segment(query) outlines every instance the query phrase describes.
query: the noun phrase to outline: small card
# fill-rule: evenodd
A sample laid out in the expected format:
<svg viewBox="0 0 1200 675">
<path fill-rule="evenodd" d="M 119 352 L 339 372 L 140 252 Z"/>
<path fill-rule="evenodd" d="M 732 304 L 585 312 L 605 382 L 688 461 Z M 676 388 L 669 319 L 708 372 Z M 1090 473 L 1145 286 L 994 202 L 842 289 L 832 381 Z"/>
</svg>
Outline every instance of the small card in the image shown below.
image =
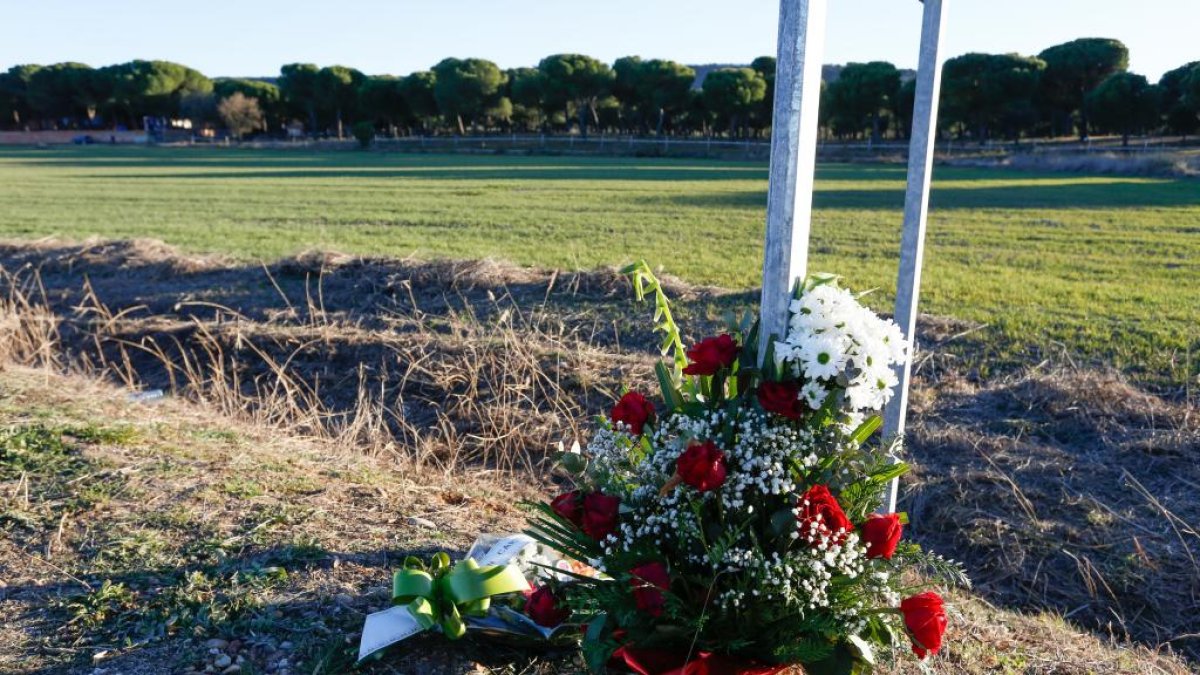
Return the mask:
<svg viewBox="0 0 1200 675">
<path fill-rule="evenodd" d="M 528 546 L 535 543 L 535 539 L 523 534 L 513 534 L 505 537 L 494 543 L 477 561 L 481 566 L 498 565 L 503 565 L 508 563 L 516 557 Z"/>
<path fill-rule="evenodd" d="M 361 638 L 359 656 L 360 661 L 375 652 L 418 633 L 422 631 L 422 627 L 406 606 L 394 606 L 386 610 L 369 614 L 366 619 Z"/>
</svg>

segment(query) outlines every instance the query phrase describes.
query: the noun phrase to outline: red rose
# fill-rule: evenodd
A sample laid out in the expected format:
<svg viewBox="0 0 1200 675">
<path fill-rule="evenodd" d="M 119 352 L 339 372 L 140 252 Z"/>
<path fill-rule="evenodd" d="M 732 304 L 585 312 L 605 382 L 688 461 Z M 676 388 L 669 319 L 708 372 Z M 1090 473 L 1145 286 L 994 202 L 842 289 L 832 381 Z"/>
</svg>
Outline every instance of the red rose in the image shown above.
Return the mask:
<svg viewBox="0 0 1200 675">
<path fill-rule="evenodd" d="M 907 628 L 914 643 L 912 647 L 918 657 L 923 658 L 929 653 L 934 653 L 941 647 L 943 635 L 947 627 L 947 619 L 941 597 L 933 592 L 923 592 L 902 601 L 900 607 Z"/>
<path fill-rule="evenodd" d="M 598 541 L 603 539 L 616 530 L 620 500 L 619 497 L 605 495 L 600 493 L 587 494 L 583 499 L 583 505 L 582 528 L 585 533 Z"/>
<path fill-rule="evenodd" d="M 662 614 L 665 604 L 665 598 L 662 592 L 668 589 L 670 582 L 669 576 L 665 566 L 660 562 L 649 562 L 636 567 L 630 570 L 633 577 L 631 583 L 634 588 L 633 593 L 636 605 L 639 610 L 656 617 Z"/>
<path fill-rule="evenodd" d="M 569 492 L 561 494 L 553 499 L 550 504 L 551 509 L 558 515 L 564 519 L 572 523 L 577 527 L 581 527 L 583 522 L 583 499 L 581 494 L 577 489 Z"/>
<path fill-rule="evenodd" d="M 902 526 L 898 514 L 893 513 L 885 515 L 873 514 L 861 525 L 861 538 L 867 546 L 866 554 L 868 558 L 878 558 L 891 559 L 902 535 Z"/>
<path fill-rule="evenodd" d="M 767 381 L 760 385 L 757 392 L 757 397 L 761 406 L 765 411 L 777 414 L 792 420 L 799 420 L 808 408 L 799 396 L 799 387 L 793 382 L 780 383 Z"/>
<path fill-rule="evenodd" d="M 738 354 L 740 349 L 732 337 L 726 333 L 716 337 L 706 339 L 695 345 L 685 353 L 690 363 L 682 372 L 687 375 L 714 375 L 720 368 L 728 368 L 732 365 Z"/>
<path fill-rule="evenodd" d="M 610 418 L 614 424 L 619 422 L 625 424 L 633 435 L 641 435 L 645 424 L 653 419 L 655 412 L 653 404 L 642 394 L 632 391 L 623 395 L 612 409 L 610 413 Z"/>
<path fill-rule="evenodd" d="M 844 541 L 847 534 L 853 530 L 853 526 L 836 500 L 826 486 L 818 484 L 811 487 L 800 497 L 797 506 L 799 510 L 798 519 L 800 537 L 811 543 L 818 543 L 819 538 L 827 537 L 840 544 Z"/>
<path fill-rule="evenodd" d="M 710 440 L 702 443 L 692 441 L 676 461 L 676 471 L 682 481 L 702 492 L 718 489 L 725 482 L 727 472 L 725 454 Z"/>
<path fill-rule="evenodd" d="M 569 609 L 561 605 L 560 600 L 549 586 L 540 586 L 526 596 L 524 611 L 536 624 L 549 628 L 556 627 L 568 618 L 571 613 Z"/>
</svg>

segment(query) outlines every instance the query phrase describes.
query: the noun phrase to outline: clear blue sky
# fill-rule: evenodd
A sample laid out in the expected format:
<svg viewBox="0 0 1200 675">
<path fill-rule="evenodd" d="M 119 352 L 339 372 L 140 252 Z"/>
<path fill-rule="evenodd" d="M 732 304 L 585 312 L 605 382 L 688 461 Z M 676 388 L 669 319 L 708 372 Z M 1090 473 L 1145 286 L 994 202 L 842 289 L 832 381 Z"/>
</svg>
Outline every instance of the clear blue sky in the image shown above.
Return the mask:
<svg viewBox="0 0 1200 675">
<path fill-rule="evenodd" d="M 601 0 L 583 3 L 560 0 L 403 0 L 383 1 L 175 0 L 0 0 L 0 69 L 19 63 L 47 63 L 70 60 L 97 66 L 137 58 L 166 59 L 190 65 L 211 76 L 274 75 L 281 64 L 296 61 L 348 65 L 370 73 L 403 74 L 428 67 L 445 56 L 480 56 L 506 67 L 534 65 L 545 54 L 570 51 L 583 52 L 608 61 L 629 54 L 673 59 L 687 63 L 746 63 L 759 54 L 774 54 L 778 0 Z M 974 51 L 1035 53 L 1050 45 L 1083 36 L 1118 37 L 1131 49 L 1131 69 L 1156 80 L 1164 71 L 1200 57 L 1200 0 L 950 0 L 948 55 Z M 881 59 L 915 68 L 921 7 L 919 0 L 830 0 L 826 63 Z"/>
</svg>

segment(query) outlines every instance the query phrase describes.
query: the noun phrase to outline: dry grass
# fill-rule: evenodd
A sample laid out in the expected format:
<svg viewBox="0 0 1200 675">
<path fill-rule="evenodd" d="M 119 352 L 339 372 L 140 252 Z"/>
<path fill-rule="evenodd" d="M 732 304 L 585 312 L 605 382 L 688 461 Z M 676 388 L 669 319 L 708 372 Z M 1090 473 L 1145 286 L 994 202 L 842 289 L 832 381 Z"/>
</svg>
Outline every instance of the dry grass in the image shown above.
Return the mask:
<svg viewBox="0 0 1200 675">
<path fill-rule="evenodd" d="M 53 368 L 59 365 L 60 347 L 58 330 L 59 318 L 48 308 L 43 289 L 37 284 L 38 279 L 35 274 L 23 278 L 14 276 L 5 277 L 3 285 L 5 292 L 0 298 L 0 367 L 13 364 Z"/>
<path fill-rule="evenodd" d="M 13 367 L 0 376 L 0 428 L 63 444 L 15 477 L 0 470 L 0 576 L 0 611 L 8 618 L 0 627 L 0 671 L 49 673 L 103 672 L 129 674 L 200 671 L 223 656 L 242 657 L 242 672 L 346 673 L 363 615 L 386 605 L 388 569 L 406 554 L 445 549 L 461 553 L 477 531 L 508 531 L 520 526 L 522 514 L 512 506 L 513 496 L 533 494 L 533 486 L 501 480 L 492 472 L 455 475 L 405 470 L 381 458 L 366 458 L 327 442 L 289 438 L 273 430 L 221 418 L 197 406 L 169 398 L 152 406 L 128 401 L 125 391 L 90 380 Z M 956 596 L 947 650 L 934 663 L 938 673 L 1144 673 L 1183 675 L 1188 670 L 1173 656 L 1081 630 L 1053 615 L 1003 610 L 973 596 Z M 578 673 L 581 666 L 569 652 L 522 650 L 491 642 L 466 642 L 450 646 L 433 637 L 408 641 L 366 672 L 445 675 Z M 880 675 L 914 675 L 920 671 L 907 660 L 881 667 Z M 436 530 L 409 522 L 412 515 L 432 521 Z"/>
<path fill-rule="evenodd" d="M 1042 607 L 1105 633 L 1197 656 L 1200 607 L 1200 533 L 1200 502 L 1194 498 L 1200 475 L 1193 458 L 1200 447 L 1200 420 L 1193 406 L 1165 401 L 1138 391 L 1114 374 L 1065 369 L 1021 374 L 979 384 L 948 376 L 925 390 L 915 416 L 910 448 L 919 465 L 910 506 L 921 539 L 941 550 L 962 556 L 983 595 L 1009 607 Z"/>
<path fill-rule="evenodd" d="M 83 278 L 77 288 L 55 287 L 56 304 L 70 328 L 62 347 L 77 370 L 104 374 L 131 388 L 162 388 L 206 404 L 218 413 L 287 430 L 291 434 L 353 444 L 368 453 L 384 453 L 449 472 L 473 465 L 507 471 L 540 472 L 547 454 L 562 438 L 580 435 L 579 420 L 600 409 L 611 394 L 602 390 L 628 371 L 647 366 L 646 357 L 614 357 L 593 344 L 599 327 L 593 321 L 581 327 L 544 304 L 526 308 L 507 285 L 531 283 L 511 268 L 487 262 L 386 268 L 350 258 L 307 256 L 270 268 L 239 270 L 241 284 L 253 277 L 270 291 L 232 308 L 226 299 L 189 297 L 191 288 L 205 285 L 204 266 L 192 260 L 190 268 L 197 279 L 185 289 L 169 288 L 179 296 L 167 311 L 139 301 L 141 272 L 164 266 L 155 246 L 141 243 L 116 247 L 98 263 L 93 249 L 54 264 L 7 273 L 1 281 L 18 309 L 40 308 L 23 289 L 46 274 L 61 282 L 58 270 L 89 265 L 104 269 L 107 279 Z M 584 284 L 603 286 L 607 294 L 620 284 L 616 275 L 573 275 L 558 282 L 571 295 Z M 368 313 L 346 308 L 345 301 L 367 285 L 380 304 Z M 337 286 L 336 310 L 324 305 L 329 285 Z M 110 277 L 116 269 L 137 271 L 137 279 Z M 170 269 L 157 272 L 173 275 L 179 262 L 171 257 Z M 116 298 L 120 309 L 112 309 L 101 297 Z M 440 296 L 429 297 L 431 287 L 444 289 Z M 26 319 L 21 326 L 36 327 L 42 324 Z"/>
<path fill-rule="evenodd" d="M 376 550 L 397 529 L 396 513 L 429 512 L 458 547 L 486 525 L 461 505 L 512 500 L 505 483 L 537 488 L 547 479 L 544 460 L 560 439 L 586 435 L 588 414 L 602 411 L 622 383 L 645 381 L 655 344 L 615 273 L 557 275 L 488 262 L 424 263 L 310 255 L 266 267 L 233 267 L 215 259 L 184 259 L 155 244 L 129 242 L 75 246 L 43 245 L 2 251 L 6 358 L 15 363 L 104 375 L 130 388 L 160 387 L 202 406 L 170 408 L 269 438 L 265 448 L 241 444 L 242 461 L 214 465 L 210 449 L 197 450 L 207 489 L 190 482 L 139 481 L 137 490 L 169 500 L 202 494 L 200 512 L 217 508 L 252 532 L 258 523 L 240 504 L 267 499 L 290 505 L 315 488 L 317 520 L 285 530 L 320 541 L 320 561 L 338 559 L 347 550 Z M 1200 656 L 1200 584 L 1196 453 L 1200 448 L 1200 419 L 1191 400 L 1153 397 L 1111 373 L 1073 368 L 1069 356 L 982 378 L 970 365 L 972 352 L 988 352 L 987 330 L 960 322 L 926 317 L 908 444 L 918 471 L 906 484 L 905 506 L 916 522 L 912 536 L 963 562 L 977 582 L 978 598 L 961 598 L 958 644 L 940 663 L 950 672 L 1185 672 L 1176 655 Z M 672 284 L 682 318 L 697 334 L 711 330 L 723 309 L 746 303 L 749 296 Z M 395 473 L 359 482 L 303 462 L 271 477 L 267 468 L 295 444 L 308 444 L 331 461 L 382 463 Z M 385 545 L 394 553 L 435 544 L 436 532 Z M 387 554 L 345 591 L 358 598 L 369 576 L 386 576 Z M 289 584 L 308 612 L 321 611 L 314 587 Z M 423 498 L 431 490 L 458 519 L 447 520 Z M 465 672 L 443 659 L 418 671 Z M 78 569 L 95 585 L 103 575 L 89 562 Z M 139 461 L 168 451 L 155 441 Z M 356 522 L 369 536 L 346 532 L 345 522 Z M 134 543 L 156 530 L 143 522 Z M 318 663 L 322 644 L 313 642 L 309 657 Z M 45 534 L 27 549 L 43 551 Z"/>
<path fill-rule="evenodd" d="M 149 405 L 129 401 L 125 391 L 78 376 L 66 377 L 14 366 L 0 376 L 0 567 L 0 672 L 75 673 L 98 667 L 123 674 L 201 670 L 224 652 L 245 658 L 244 672 L 315 672 L 344 672 L 365 613 L 385 606 L 390 564 L 407 554 L 444 549 L 461 552 L 479 531 L 514 531 L 523 519 L 513 500 L 534 494 L 535 487 L 481 472 L 461 472 L 454 480 L 345 451 L 327 442 L 290 438 L 271 429 L 225 419 L 192 404 L 169 399 Z M 472 661 L 523 663 L 539 657 L 502 649 L 489 659 L 472 649 L 439 660 L 463 673 Z M 405 652 L 377 672 L 413 672 L 419 651 Z M 241 646 L 209 653 L 207 641 L 239 642 Z"/>
</svg>

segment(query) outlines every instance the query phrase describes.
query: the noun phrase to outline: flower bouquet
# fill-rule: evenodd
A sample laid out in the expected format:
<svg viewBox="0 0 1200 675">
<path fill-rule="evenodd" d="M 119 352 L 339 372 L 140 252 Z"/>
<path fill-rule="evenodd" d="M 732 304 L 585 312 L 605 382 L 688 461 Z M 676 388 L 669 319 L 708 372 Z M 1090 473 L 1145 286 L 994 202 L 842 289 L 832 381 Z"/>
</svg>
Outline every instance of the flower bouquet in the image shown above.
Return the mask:
<svg viewBox="0 0 1200 675">
<path fill-rule="evenodd" d="M 940 596 L 922 586 L 922 578 L 966 585 L 961 569 L 903 539 L 904 513 L 879 513 L 889 483 L 909 468 L 895 458 L 899 439 L 876 439 L 880 415 L 897 381 L 892 368 L 909 357 L 909 345 L 898 326 L 870 311 L 833 276 L 813 277 L 794 291 L 786 336 L 771 336 L 760 359 L 757 317 L 728 317 L 729 331 L 685 350 L 659 282 L 644 262 L 627 268 L 639 300 L 654 294 L 655 326 L 672 361 L 655 366 L 663 403 L 657 406 L 636 390 L 624 393 L 583 451 L 562 453 L 561 462 L 577 488 L 536 505 L 527 534 L 567 559 L 593 566 L 600 574 L 559 573 L 536 590 L 538 619 L 582 626 L 585 657 L 593 671 L 613 666 L 646 675 L 666 673 L 774 673 L 797 664 L 810 674 L 867 672 L 883 652 L 912 651 L 921 658 L 940 649 L 948 618 Z"/>
</svg>

